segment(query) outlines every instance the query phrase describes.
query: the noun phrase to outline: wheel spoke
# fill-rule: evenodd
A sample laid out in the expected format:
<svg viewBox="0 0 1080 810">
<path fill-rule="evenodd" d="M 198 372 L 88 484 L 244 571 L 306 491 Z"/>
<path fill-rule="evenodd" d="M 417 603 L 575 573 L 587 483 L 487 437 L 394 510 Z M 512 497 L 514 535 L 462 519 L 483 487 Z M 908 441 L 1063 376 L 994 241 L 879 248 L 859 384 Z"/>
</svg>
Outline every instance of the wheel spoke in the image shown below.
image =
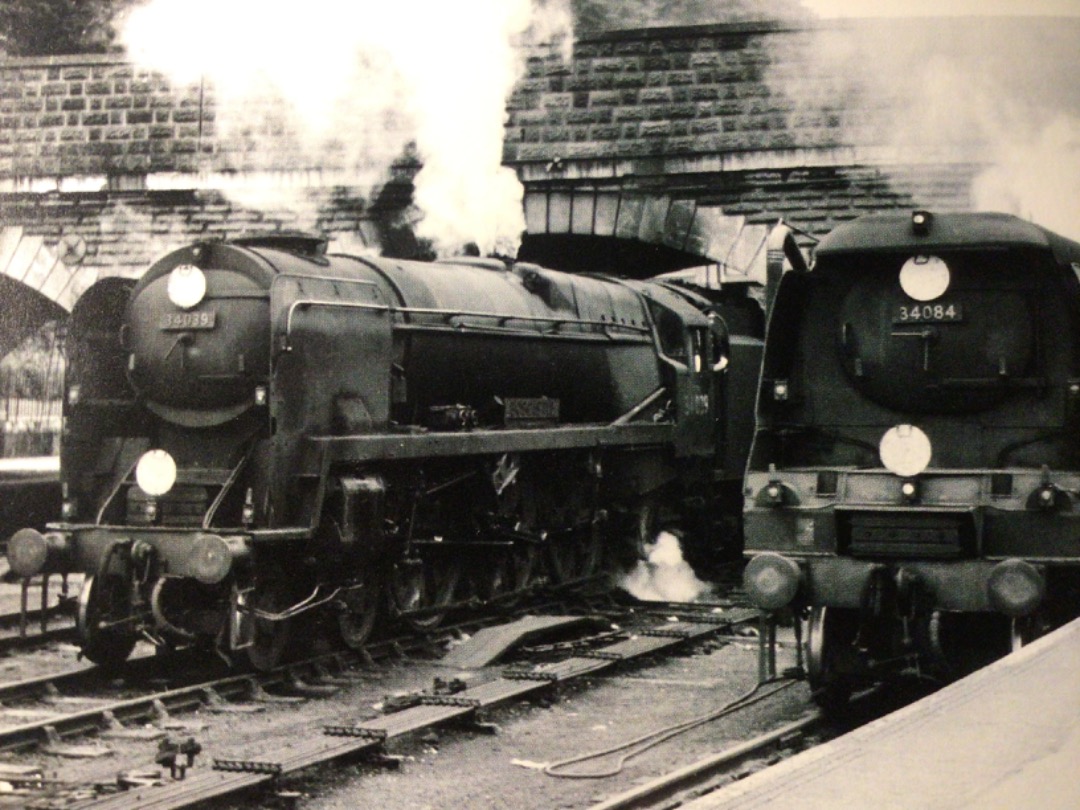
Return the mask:
<svg viewBox="0 0 1080 810">
<path fill-rule="evenodd" d="M 549 562 L 555 584 L 560 585 L 572 582 L 581 577 L 579 567 L 579 550 L 576 545 L 578 539 L 573 536 L 558 538 L 549 547 Z"/>
<path fill-rule="evenodd" d="M 514 590 L 524 592 L 533 586 L 536 582 L 538 575 L 540 553 L 537 544 L 530 542 L 519 542 L 513 550 L 513 564 L 514 568 L 513 579 Z"/>
<path fill-rule="evenodd" d="M 460 563 L 455 559 L 435 559 L 430 560 L 408 559 L 397 562 L 391 570 L 389 590 L 391 609 L 398 618 L 414 629 L 422 631 L 430 630 L 439 625 L 444 618 L 446 610 L 438 610 L 452 604 L 460 575 Z"/>
<path fill-rule="evenodd" d="M 137 639 L 133 632 L 108 626 L 113 620 L 129 618 L 130 612 L 126 577 L 108 572 L 86 577 L 79 599 L 77 625 L 81 643 L 82 654 L 97 665 L 104 667 L 114 667 L 124 662 L 131 654 Z"/>
<path fill-rule="evenodd" d="M 339 633 L 344 644 L 351 649 L 361 649 L 370 638 L 379 617 L 383 594 L 379 583 L 381 579 L 375 571 L 367 570 L 348 586 L 337 620 Z"/>
<path fill-rule="evenodd" d="M 247 613 L 249 645 L 246 649 L 247 658 L 252 667 L 260 672 L 274 669 L 282 663 L 291 644 L 293 625 L 293 620 L 274 620 Z M 283 582 L 272 580 L 256 586 L 248 602 L 250 610 L 273 614 L 279 613 L 289 606 L 288 592 Z"/>
</svg>

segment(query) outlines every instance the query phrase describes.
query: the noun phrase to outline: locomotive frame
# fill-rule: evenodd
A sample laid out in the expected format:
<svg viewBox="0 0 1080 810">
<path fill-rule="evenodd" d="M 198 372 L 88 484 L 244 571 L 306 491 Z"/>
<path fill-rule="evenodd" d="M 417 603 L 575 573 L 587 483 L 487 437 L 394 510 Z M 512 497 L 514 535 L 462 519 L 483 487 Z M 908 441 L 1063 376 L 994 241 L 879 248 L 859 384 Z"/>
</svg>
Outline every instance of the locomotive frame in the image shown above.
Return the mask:
<svg viewBox="0 0 1080 810">
<path fill-rule="evenodd" d="M 757 427 L 745 482 L 745 586 L 755 605 L 772 612 L 790 609 L 807 621 L 808 676 L 815 696 L 826 708 L 842 707 L 854 689 L 901 673 L 939 680 L 956 677 L 1080 613 L 1080 282 L 1080 245 L 1015 217 L 997 214 L 939 214 L 917 211 L 866 216 L 838 227 L 817 246 L 813 269 L 799 263 L 782 275 L 770 313 L 757 410 Z"/>
<path fill-rule="evenodd" d="M 737 479 L 717 467 L 725 457 L 724 369 L 728 350 L 727 330 L 706 299 L 668 284 L 562 274 L 532 265 L 477 259 L 424 263 L 327 254 L 321 238 L 292 233 L 190 245 L 159 259 L 140 280 L 105 279 L 83 294 L 72 315 L 61 456 L 62 520 L 41 531 L 22 529 L 9 542 L 8 557 L 16 574 L 84 571 L 78 621 L 82 652 L 100 665 L 117 666 L 141 637 L 161 646 L 205 645 L 264 670 L 277 665 L 308 637 L 307 620 L 330 616 L 347 646 L 362 646 L 386 613 L 423 632 L 459 604 L 509 600 L 545 582 L 564 584 L 597 575 L 610 553 L 637 554 L 655 528 L 657 494 L 686 506 L 700 531 L 711 532 L 714 503 L 737 502 Z"/>
</svg>

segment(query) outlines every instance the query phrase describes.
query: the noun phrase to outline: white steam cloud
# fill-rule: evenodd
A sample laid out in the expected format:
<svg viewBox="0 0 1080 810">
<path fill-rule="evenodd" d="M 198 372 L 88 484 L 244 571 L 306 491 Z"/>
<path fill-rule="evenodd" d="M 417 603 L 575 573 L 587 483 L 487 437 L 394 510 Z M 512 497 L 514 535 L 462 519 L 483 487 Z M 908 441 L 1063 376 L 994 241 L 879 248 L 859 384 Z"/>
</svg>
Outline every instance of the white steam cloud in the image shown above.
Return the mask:
<svg viewBox="0 0 1080 810">
<path fill-rule="evenodd" d="M 1080 22 L 1065 19 L 1056 25 L 1032 19 L 1018 19 L 1008 24 L 940 19 L 932 24 L 925 20 L 863 21 L 826 26 L 793 39 L 793 47 L 769 67 L 767 80 L 774 93 L 791 100 L 796 127 L 819 128 L 823 135 L 869 149 L 863 159 L 876 164 L 893 180 L 898 191 L 911 193 L 917 206 L 942 189 L 928 168 L 920 178 L 915 168 L 934 164 L 983 167 L 965 197 L 957 197 L 948 207 L 1003 211 L 1027 218 L 1074 239 L 1080 239 L 1080 158 L 1077 153 L 1080 122 L 1061 113 L 1076 110 L 1080 98 L 1074 78 L 1080 68 L 1080 49 L 1075 48 Z"/>
<path fill-rule="evenodd" d="M 972 190 L 973 205 L 978 209 L 1004 212 L 1028 219 L 1075 240 L 1080 240 L 1080 119 L 1064 116 L 1055 120 L 1029 140 L 1006 139 L 1001 145 L 995 164 L 975 179 Z"/>
<path fill-rule="evenodd" d="M 162 73 L 179 86 L 201 82 L 213 96 L 219 136 L 229 140 L 231 167 L 241 170 L 292 169 L 333 173 L 335 180 L 369 188 L 385 178 L 390 165 L 414 145 L 423 168 L 415 180 L 415 200 L 424 216 L 417 233 L 432 240 L 438 249 L 454 250 L 470 240 L 486 251 L 514 252 L 524 225 L 521 186 L 513 172 L 501 165 L 506 102 L 523 69 L 525 43 L 570 38 L 569 0 L 351 0 L 309 0 L 301 4 L 269 0 L 152 0 L 131 12 L 124 26 L 124 42 L 135 63 Z"/>
<path fill-rule="evenodd" d="M 802 0 L 802 5 L 812 12 L 825 18 L 850 17 L 858 18 L 879 17 L 929 17 L 958 16 L 973 17 L 996 16 L 1074 16 L 1076 12 L 1075 0 L 875 0 L 871 3 L 861 0 Z"/>
<path fill-rule="evenodd" d="M 633 570 L 622 579 L 621 586 L 636 598 L 648 601 L 670 601 L 693 602 L 709 592 L 710 586 L 698 579 L 688 563 L 684 560 L 678 538 L 671 533 L 661 532 L 654 543 L 646 548 L 647 559 L 639 561 Z"/>
</svg>

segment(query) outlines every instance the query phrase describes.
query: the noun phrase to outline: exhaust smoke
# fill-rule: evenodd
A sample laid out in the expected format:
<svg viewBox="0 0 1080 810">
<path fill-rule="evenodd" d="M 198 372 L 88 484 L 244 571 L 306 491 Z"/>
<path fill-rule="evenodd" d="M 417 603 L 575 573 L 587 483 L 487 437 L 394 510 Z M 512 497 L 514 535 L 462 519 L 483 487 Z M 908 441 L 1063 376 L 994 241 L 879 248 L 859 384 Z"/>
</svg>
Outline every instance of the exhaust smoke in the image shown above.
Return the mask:
<svg viewBox="0 0 1080 810">
<path fill-rule="evenodd" d="M 515 252 L 524 225 L 521 186 L 513 172 L 501 166 L 506 100 L 523 70 L 524 44 L 570 38 L 568 0 L 461 0 L 455 3 L 403 0 L 397 2 L 310 0 L 303 5 L 263 0 L 152 0 L 128 13 L 121 39 L 136 65 L 165 74 L 175 87 L 198 85 L 200 94 L 213 100 L 220 154 L 205 156 L 206 164 L 247 173 L 286 169 L 313 175 L 319 184 L 360 187 L 365 194 L 389 177 L 391 168 L 412 146 L 423 167 L 415 179 L 415 201 L 424 217 L 417 230 L 439 249 L 455 251 L 466 242 L 476 242 L 485 251 Z M 279 185 L 271 191 L 270 205 L 281 206 L 291 193 L 302 199 L 305 191 Z M 247 204 L 258 204 L 260 187 L 256 184 L 231 193 Z"/>
<path fill-rule="evenodd" d="M 647 558 L 638 562 L 633 570 L 623 577 L 619 585 L 636 598 L 647 601 L 669 601 L 692 602 L 709 595 L 711 590 L 709 585 L 699 580 L 683 557 L 678 537 L 668 532 L 661 532 L 654 543 L 646 547 Z"/>
<path fill-rule="evenodd" d="M 1080 51 L 1075 46 L 1080 27 L 1074 6 L 1069 18 L 1051 23 L 1036 16 L 1064 8 L 1049 2 L 1029 8 L 1001 2 L 984 9 L 987 15 L 1011 12 L 1021 15 L 1010 21 L 985 19 L 981 11 L 967 19 L 951 18 L 945 6 L 930 14 L 941 19 L 902 19 L 914 15 L 913 6 L 889 19 L 842 20 L 791 38 L 791 47 L 772 61 L 765 78 L 774 97 L 790 100 L 793 126 L 817 128 L 837 145 L 851 145 L 860 151 L 858 161 L 877 168 L 897 192 L 909 196 L 915 206 L 931 205 L 940 210 L 993 210 L 1016 214 L 1075 239 L 1080 236 L 1076 189 L 1080 186 L 1080 162 L 1077 158 L 1077 121 L 1069 116 L 1080 107 L 1080 93 L 1073 78 L 1080 69 Z M 825 9 L 833 17 L 884 16 L 885 8 L 846 3 L 847 13 L 837 12 L 845 3 L 803 0 L 808 7 Z M 949 198 L 950 185 L 961 192 Z M 944 167 L 952 176 L 939 176 Z"/>
<path fill-rule="evenodd" d="M 979 210 L 997 211 L 1022 217 L 1075 240 L 1080 240 L 1080 119 L 1062 116 L 1054 121 L 1028 141 L 1008 140 L 999 145 L 999 154 L 993 165 L 975 178 L 972 187 L 973 206 Z"/>
</svg>

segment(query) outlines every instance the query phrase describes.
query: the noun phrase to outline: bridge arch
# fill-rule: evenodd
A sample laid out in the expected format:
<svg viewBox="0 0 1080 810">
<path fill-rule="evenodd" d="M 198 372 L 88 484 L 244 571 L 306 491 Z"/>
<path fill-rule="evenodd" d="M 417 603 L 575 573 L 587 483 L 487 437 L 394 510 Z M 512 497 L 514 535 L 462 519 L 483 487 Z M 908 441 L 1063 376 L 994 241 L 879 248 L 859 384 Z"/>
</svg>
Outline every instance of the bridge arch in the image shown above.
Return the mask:
<svg viewBox="0 0 1080 810">
<path fill-rule="evenodd" d="M 626 277 L 649 277 L 669 272 L 713 265 L 749 280 L 764 282 L 765 244 L 768 226 L 748 223 L 745 217 L 726 215 L 719 206 L 703 205 L 692 199 L 677 198 L 668 194 L 623 190 L 609 190 L 578 187 L 531 188 L 524 197 L 526 229 L 517 258 L 570 272 L 603 272 Z"/>
<path fill-rule="evenodd" d="M 0 228 L 0 357 L 4 356 L 31 331 L 49 321 L 64 321 L 78 297 L 97 277 L 96 269 L 79 266 L 85 247 L 80 237 L 66 238 L 51 244 L 42 236 L 29 233 L 19 225 Z"/>
</svg>

